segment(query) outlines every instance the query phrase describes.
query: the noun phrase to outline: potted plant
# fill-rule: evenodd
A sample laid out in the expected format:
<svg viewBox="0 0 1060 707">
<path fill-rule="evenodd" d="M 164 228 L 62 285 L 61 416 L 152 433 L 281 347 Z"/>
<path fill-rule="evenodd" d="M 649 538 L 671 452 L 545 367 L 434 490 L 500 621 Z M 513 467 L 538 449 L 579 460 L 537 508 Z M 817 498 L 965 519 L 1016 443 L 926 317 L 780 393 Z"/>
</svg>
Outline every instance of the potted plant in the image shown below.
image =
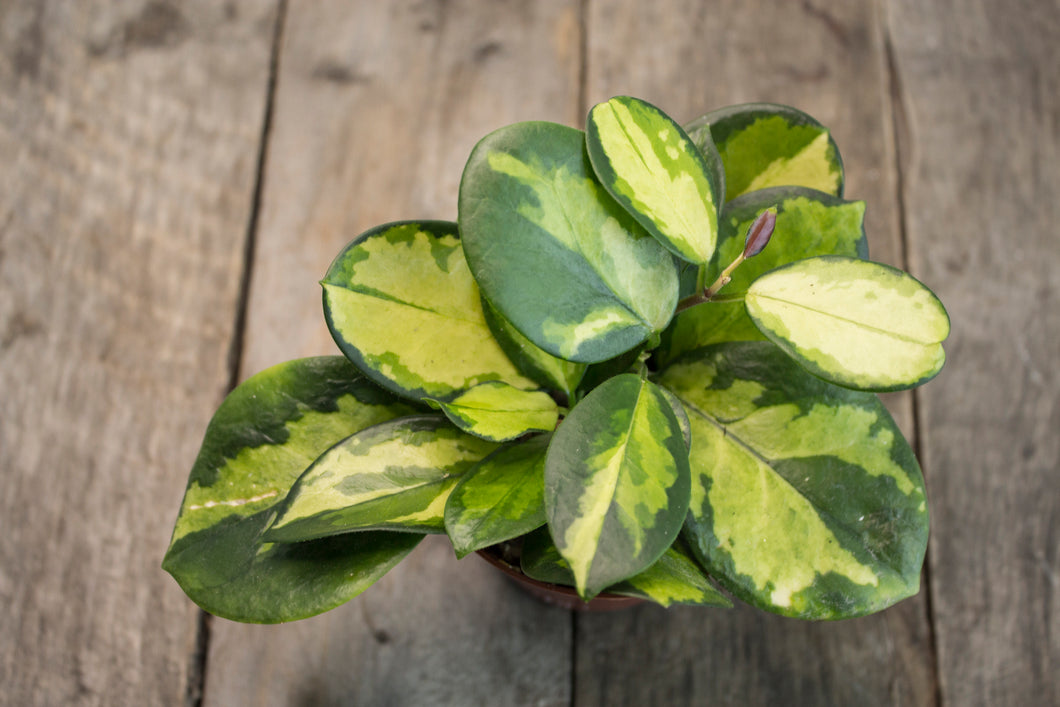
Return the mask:
<svg viewBox="0 0 1060 707">
<path fill-rule="evenodd" d="M 215 413 L 194 466 L 164 565 L 190 597 L 210 613 L 246 622 L 279 622 L 315 615 L 355 597 L 403 559 L 427 533 L 447 533 L 458 556 L 497 547 L 530 578 L 570 585 L 584 602 L 602 593 L 642 597 L 663 604 L 730 605 L 726 593 L 770 612 L 813 620 L 871 614 L 917 592 L 929 529 L 924 483 L 912 450 L 874 393 L 915 387 L 939 373 L 950 322 L 938 298 L 908 274 L 868 260 L 861 202 L 843 200 L 843 164 L 828 130 L 799 110 L 768 104 L 741 105 L 708 114 L 683 128 L 644 100 L 618 96 L 591 109 L 585 131 L 546 122 L 516 123 L 488 135 L 472 150 L 460 186 L 457 221 L 403 221 L 375 227 L 346 245 L 322 280 L 325 318 L 343 356 L 300 359 L 260 372 L 235 389 Z"/>
</svg>

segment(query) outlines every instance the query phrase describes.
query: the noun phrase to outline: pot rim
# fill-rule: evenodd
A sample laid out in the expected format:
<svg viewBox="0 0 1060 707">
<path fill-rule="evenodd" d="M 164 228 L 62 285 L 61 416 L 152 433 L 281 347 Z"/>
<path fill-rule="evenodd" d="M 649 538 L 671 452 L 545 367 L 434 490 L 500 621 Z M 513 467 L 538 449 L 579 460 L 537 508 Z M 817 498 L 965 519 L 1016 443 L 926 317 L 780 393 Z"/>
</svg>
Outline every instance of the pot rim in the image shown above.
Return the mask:
<svg viewBox="0 0 1060 707">
<path fill-rule="evenodd" d="M 524 574 L 521 569 L 504 560 L 493 548 L 485 548 L 475 552 L 481 557 L 514 581 L 523 589 L 543 602 L 561 608 L 579 611 L 603 612 L 623 609 L 644 603 L 645 599 L 604 592 L 585 602 L 572 587 L 537 580 Z"/>
</svg>

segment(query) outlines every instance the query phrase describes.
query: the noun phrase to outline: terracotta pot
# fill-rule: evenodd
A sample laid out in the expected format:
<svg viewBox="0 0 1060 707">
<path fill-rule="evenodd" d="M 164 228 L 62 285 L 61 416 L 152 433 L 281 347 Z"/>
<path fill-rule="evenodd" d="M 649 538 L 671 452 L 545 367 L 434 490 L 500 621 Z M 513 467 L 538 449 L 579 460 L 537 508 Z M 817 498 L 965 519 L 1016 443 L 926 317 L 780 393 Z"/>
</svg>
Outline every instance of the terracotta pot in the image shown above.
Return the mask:
<svg viewBox="0 0 1060 707">
<path fill-rule="evenodd" d="M 525 591 L 545 603 L 564 609 L 581 611 L 604 612 L 627 608 L 643 603 L 644 599 L 608 593 L 601 593 L 588 602 L 584 602 L 572 587 L 539 581 L 526 576 L 519 568 L 503 559 L 497 551 L 487 548 L 476 553 L 514 581 Z"/>
</svg>

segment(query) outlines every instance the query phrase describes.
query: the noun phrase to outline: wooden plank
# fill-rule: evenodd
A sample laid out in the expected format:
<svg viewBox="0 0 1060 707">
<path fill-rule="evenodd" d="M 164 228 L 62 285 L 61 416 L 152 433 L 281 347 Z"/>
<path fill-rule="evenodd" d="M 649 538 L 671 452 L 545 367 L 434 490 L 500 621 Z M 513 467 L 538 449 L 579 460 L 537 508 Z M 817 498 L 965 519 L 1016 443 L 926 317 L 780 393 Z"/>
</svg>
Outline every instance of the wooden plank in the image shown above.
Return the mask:
<svg viewBox="0 0 1060 707">
<path fill-rule="evenodd" d="M 493 129 L 518 120 L 537 119 L 571 122 L 575 117 L 579 69 L 577 2 L 365 2 L 291 3 L 285 24 L 259 234 L 256 247 L 243 369 L 245 375 L 287 358 L 335 351 L 322 319 L 318 281 L 343 244 L 370 226 L 403 218 L 455 218 L 457 189 L 464 162 L 477 140 Z M 457 563 L 446 540 L 430 537 L 410 558 L 362 596 L 324 616 L 287 626 L 255 627 L 214 620 L 206 683 L 206 704 L 276 705 L 299 704 L 568 704 L 569 698 L 570 621 L 567 613 L 549 609 L 524 596 L 475 556 Z"/>
<path fill-rule="evenodd" d="M 619 93 L 635 94 L 658 105 L 682 122 L 720 106 L 753 101 L 783 102 L 809 112 L 831 128 L 842 151 L 847 169 L 846 197 L 868 200 L 867 227 L 873 259 L 901 265 L 903 260 L 889 86 L 883 28 L 875 3 L 670 2 L 633 4 L 593 0 L 588 17 L 587 92 L 590 104 Z M 640 608 L 619 616 L 580 616 L 577 627 L 575 698 L 582 705 L 703 704 L 930 704 L 935 691 L 925 593 L 878 616 L 835 624 L 800 623 L 740 608 L 733 611 Z M 908 437 L 913 435 L 911 397 L 907 394 L 888 398 L 889 407 Z"/>
<path fill-rule="evenodd" d="M 132 2 L 4 3 L 0 8 L 0 680 L 0 703 L 12 705 L 170 705 L 183 703 L 196 637 L 196 610 L 159 566 L 200 436 L 229 379 L 228 350 L 238 297 L 266 89 L 273 2 Z"/>
<path fill-rule="evenodd" d="M 247 375 L 287 358 L 336 351 L 321 314 L 319 280 L 343 245 L 369 227 L 399 219 L 420 218 L 455 219 L 457 189 L 464 164 L 473 146 L 490 131 L 515 121 L 540 119 L 566 123 L 578 122 L 578 19 L 574 0 L 551 0 L 545 3 L 427 2 L 372 3 L 365 2 L 291 7 L 283 47 L 274 130 L 270 142 L 259 238 L 256 244 L 243 370 Z"/>
<path fill-rule="evenodd" d="M 904 196 L 914 272 L 941 294 L 953 321 L 948 363 L 940 377 L 920 392 L 926 466 L 930 478 L 934 534 L 930 555 L 943 703 L 957 705 L 1060 705 L 1060 542 L 1060 382 L 1057 371 L 1060 336 L 1060 240 L 1058 236 L 1060 180 L 1060 50 L 1060 9 L 1055 2 L 892 2 L 889 20 L 906 128 L 901 135 Z"/>
</svg>

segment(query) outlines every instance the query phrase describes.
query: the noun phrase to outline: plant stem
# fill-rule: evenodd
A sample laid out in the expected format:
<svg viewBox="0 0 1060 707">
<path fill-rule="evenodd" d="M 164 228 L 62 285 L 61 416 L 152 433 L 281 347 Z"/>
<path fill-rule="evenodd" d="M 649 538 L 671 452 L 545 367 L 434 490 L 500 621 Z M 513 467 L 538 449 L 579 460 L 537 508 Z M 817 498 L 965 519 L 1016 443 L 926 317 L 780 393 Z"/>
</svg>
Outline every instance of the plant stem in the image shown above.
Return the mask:
<svg viewBox="0 0 1060 707">
<path fill-rule="evenodd" d="M 637 369 L 637 372 L 641 379 L 646 379 L 648 372 L 647 361 L 651 354 L 648 350 L 639 354 L 636 365 Z"/>
<path fill-rule="evenodd" d="M 715 296 L 723 287 L 731 281 L 731 273 L 746 259 L 742 252 L 729 266 L 725 268 L 714 283 L 703 293 L 707 300 Z"/>
<path fill-rule="evenodd" d="M 722 303 L 741 302 L 745 300 L 746 293 L 739 293 L 737 294 L 720 294 L 712 297 L 710 301 L 714 303 Z"/>
<path fill-rule="evenodd" d="M 689 308 L 712 300 L 724 286 L 730 282 L 732 272 L 747 258 L 753 257 L 762 251 L 768 243 L 772 236 L 776 224 L 777 208 L 770 208 L 758 214 L 748 230 L 743 250 L 729 266 L 725 268 L 714 283 L 707 289 L 703 290 L 706 270 L 706 265 L 701 265 L 698 272 L 696 293 L 680 301 L 675 309 L 675 315 Z"/>
<path fill-rule="evenodd" d="M 676 307 L 675 314 L 679 313 L 686 309 L 709 301 L 716 296 L 721 289 L 731 281 L 731 273 L 744 261 L 745 257 L 742 252 L 729 266 L 725 268 L 721 274 L 709 288 L 700 291 L 680 301 Z M 703 270 L 701 270 L 701 279 L 703 274 Z"/>
</svg>

